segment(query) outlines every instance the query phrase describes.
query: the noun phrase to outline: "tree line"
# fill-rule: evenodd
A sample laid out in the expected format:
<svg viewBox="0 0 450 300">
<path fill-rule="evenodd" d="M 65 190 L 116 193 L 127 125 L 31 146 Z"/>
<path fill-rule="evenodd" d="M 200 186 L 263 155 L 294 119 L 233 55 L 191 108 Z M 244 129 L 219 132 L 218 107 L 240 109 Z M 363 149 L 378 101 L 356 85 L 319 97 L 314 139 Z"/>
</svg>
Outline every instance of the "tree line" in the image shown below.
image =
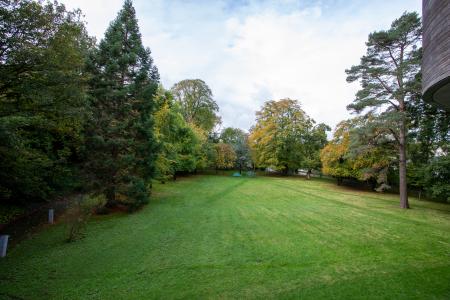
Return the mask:
<svg viewBox="0 0 450 300">
<path fill-rule="evenodd" d="M 164 181 L 175 179 L 179 174 L 192 173 L 205 169 L 245 169 L 251 166 L 247 132 L 236 128 L 227 128 L 219 133 L 217 128 L 220 123 L 219 108 L 208 85 L 200 79 L 183 80 L 166 90 L 159 81 L 159 72 L 151 56 L 150 49 L 143 46 L 135 10 L 130 0 L 125 0 L 123 6 L 99 43 L 87 33 L 80 10 L 68 11 L 63 4 L 52 2 L 6 0 L 1 2 L 0 11 L 1 58 L 0 69 L 0 201 L 20 204 L 49 200 L 68 193 L 92 194 L 105 197 L 105 208 L 121 205 L 133 210 L 149 201 L 152 180 Z"/>
<path fill-rule="evenodd" d="M 354 99 L 347 109 L 358 116 L 341 122 L 336 126 L 332 140 L 327 142 L 326 131 L 330 129 L 326 124 L 317 124 L 302 110 L 298 101 L 287 99 L 266 102 L 261 111 L 256 113 L 256 124 L 250 129 L 249 144 L 255 166 L 267 168 L 287 174 L 304 168 L 309 176 L 312 170 L 321 170 L 324 174 L 336 177 L 339 185 L 345 180 L 355 180 L 368 182 L 374 190 L 381 191 L 397 187 L 400 195 L 400 208 L 409 208 L 408 190 L 414 189 L 419 192 L 419 197 L 424 196 L 442 201 L 450 201 L 450 117 L 449 113 L 423 101 L 421 93 L 421 72 L 422 50 L 421 46 L 422 28 L 421 20 L 417 13 L 405 12 L 401 17 L 393 21 L 389 29 L 371 33 L 368 38 L 366 54 L 362 57 L 359 64 L 346 70 L 348 82 L 359 82 L 361 86 Z"/>
<path fill-rule="evenodd" d="M 183 79 L 168 90 L 163 87 L 149 48 L 144 47 L 132 2 L 127 0 L 99 43 L 88 35 L 80 10 L 67 11 L 63 5 L 56 2 L 16 1 L 1 1 L 0 93 L 0 200 L 12 202 L 44 201 L 66 193 L 92 193 L 105 196 L 107 208 L 122 205 L 134 210 L 149 201 L 152 180 L 174 180 L 180 175 L 206 169 L 270 169 L 288 175 L 304 169 L 309 177 L 314 169 L 335 177 L 340 181 L 351 178 L 369 182 L 380 191 L 394 184 L 399 186 L 402 207 L 408 208 L 407 187 L 414 187 L 430 197 L 447 200 L 450 193 L 449 114 L 422 101 L 420 92 L 421 22 L 416 13 L 406 13 L 393 23 L 391 29 L 370 34 L 367 44 L 367 54 L 361 58 L 361 63 L 347 70 L 349 82 L 360 81 L 361 89 L 348 109 L 360 115 L 337 125 L 332 141 L 327 141 L 328 125 L 316 123 L 302 108 L 300 102 L 289 98 L 266 102 L 256 114 L 256 122 L 248 132 L 231 127 L 220 130 L 219 108 L 208 85 L 200 79 Z"/>
<path fill-rule="evenodd" d="M 166 91 L 159 82 L 159 72 L 152 59 L 150 49 L 143 46 L 135 11 L 131 1 L 127 0 L 99 43 L 87 33 L 80 10 L 67 11 L 63 4 L 57 2 L 19 1 L 1 1 L 0 99 L 0 200 L 21 203 L 47 200 L 69 192 L 92 193 L 105 196 L 107 208 L 123 204 L 132 210 L 148 202 L 151 188 L 151 179 L 167 180 L 179 173 L 210 167 L 221 148 L 214 144 L 213 130 L 220 121 L 217 105 L 208 86 L 201 80 L 183 80 Z"/>
<path fill-rule="evenodd" d="M 321 152 L 321 157 L 324 173 L 336 177 L 340 181 L 350 178 L 368 181 L 378 190 L 389 189 L 392 185 L 398 186 L 400 194 L 400 207 L 409 209 L 408 188 L 414 188 L 428 197 L 446 201 L 450 201 L 450 118 L 449 113 L 423 101 L 421 93 L 421 70 L 422 50 L 421 46 L 422 28 L 421 20 L 417 13 L 404 13 L 401 17 L 393 21 L 389 29 L 371 33 L 368 38 L 366 54 L 362 57 L 359 64 L 346 70 L 348 83 L 358 81 L 361 86 L 354 100 L 347 108 L 359 116 L 343 121 L 337 125 L 333 138 Z"/>
</svg>

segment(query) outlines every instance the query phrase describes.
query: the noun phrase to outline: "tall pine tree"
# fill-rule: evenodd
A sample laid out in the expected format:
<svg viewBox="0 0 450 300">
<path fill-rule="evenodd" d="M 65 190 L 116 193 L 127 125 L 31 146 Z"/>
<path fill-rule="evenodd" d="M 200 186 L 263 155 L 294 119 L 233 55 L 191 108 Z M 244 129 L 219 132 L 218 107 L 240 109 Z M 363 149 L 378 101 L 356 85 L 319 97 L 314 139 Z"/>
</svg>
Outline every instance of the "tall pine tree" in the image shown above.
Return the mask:
<svg viewBox="0 0 450 300">
<path fill-rule="evenodd" d="M 417 13 L 404 13 L 401 17 L 393 22 L 389 30 L 370 33 L 367 44 L 367 54 L 362 57 L 359 65 L 352 66 L 350 70 L 346 70 L 348 83 L 360 80 L 362 89 L 358 91 L 354 100 L 347 108 L 357 113 L 366 113 L 366 117 L 372 114 L 375 118 L 373 123 L 361 137 L 372 135 L 371 139 L 374 140 L 380 137 L 387 141 L 395 141 L 398 151 L 400 203 L 401 208 L 409 208 L 407 189 L 407 183 L 406 170 L 407 158 L 406 154 L 409 117 L 407 109 L 414 96 L 414 86 L 417 79 L 417 75 L 420 71 L 420 57 L 421 21 Z"/>
<path fill-rule="evenodd" d="M 157 89 L 159 78 L 158 72 L 150 55 L 150 50 L 143 46 L 136 16 L 131 0 L 126 0 L 116 19 L 111 23 L 97 49 L 91 58 L 92 77 L 90 94 L 93 115 L 88 130 L 88 149 L 89 161 L 88 166 L 96 189 L 100 192 L 105 194 L 107 199 L 107 206 L 113 206 L 119 203 L 127 205 L 132 209 L 148 202 L 150 185 L 150 180 L 153 175 L 157 146 L 154 136 L 152 111 L 153 107 L 153 98 Z"/>
</svg>

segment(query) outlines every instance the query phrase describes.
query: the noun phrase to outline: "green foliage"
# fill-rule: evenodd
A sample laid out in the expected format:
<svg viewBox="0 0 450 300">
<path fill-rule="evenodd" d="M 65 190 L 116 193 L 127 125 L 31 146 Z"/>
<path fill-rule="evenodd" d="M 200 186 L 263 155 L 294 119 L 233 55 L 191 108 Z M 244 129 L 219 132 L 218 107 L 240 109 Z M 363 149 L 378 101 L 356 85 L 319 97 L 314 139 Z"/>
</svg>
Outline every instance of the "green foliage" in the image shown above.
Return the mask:
<svg viewBox="0 0 450 300">
<path fill-rule="evenodd" d="M 155 98 L 156 108 L 154 113 L 155 123 L 155 135 L 161 148 L 156 161 L 156 177 L 162 181 L 172 178 L 179 172 L 191 172 L 196 169 L 201 149 L 200 139 L 194 128 L 185 121 L 181 113 L 178 103 L 174 102 L 171 91 L 165 91 L 161 85 Z"/>
<path fill-rule="evenodd" d="M 240 170 L 248 168 L 252 166 L 252 162 L 250 150 L 248 143 L 248 134 L 241 130 L 242 129 L 229 127 L 223 130 L 220 135 L 220 139 L 223 143 L 231 145 L 236 155 L 236 160 L 234 164 L 234 167 Z"/>
<path fill-rule="evenodd" d="M 23 208 L 19 206 L 15 206 L 10 204 L 11 203 L 4 204 L 0 203 L 0 225 L 3 224 L 7 224 L 14 219 L 25 212 Z"/>
<path fill-rule="evenodd" d="M 400 18 L 395 20 L 388 30 L 374 32 L 369 35 L 367 43 L 367 53 L 362 57 L 359 65 L 353 66 L 348 70 L 346 70 L 348 82 L 360 81 L 361 88 L 357 93 L 354 101 L 346 108 L 357 113 L 365 113 L 377 119 L 377 134 L 384 134 L 386 140 L 391 139 L 396 142 L 398 150 L 399 172 L 400 204 L 402 208 L 408 208 L 406 169 L 407 159 L 406 155 L 408 124 L 408 114 L 407 110 L 408 104 L 414 99 L 417 78 L 421 65 L 420 59 L 421 55 L 420 42 L 422 34 L 421 21 L 417 13 L 405 13 Z M 368 127 L 366 132 L 372 132 L 372 128 Z M 364 129 L 362 137 L 364 139 Z"/>
<path fill-rule="evenodd" d="M 426 197 L 433 198 L 442 201 L 448 201 L 448 184 L 450 181 L 445 168 L 450 169 L 448 155 L 450 140 L 450 114 L 431 105 L 420 99 L 420 87 L 417 92 L 417 100 L 410 102 L 408 109 L 411 119 L 411 129 L 409 133 L 409 138 L 408 151 L 410 155 L 410 160 L 408 166 L 408 178 L 410 186 L 425 193 Z"/>
<path fill-rule="evenodd" d="M 220 118 L 217 114 L 219 108 L 216 102 L 214 101 L 212 93 L 208 85 L 202 80 L 196 79 L 194 80 L 182 80 L 174 85 L 171 90 L 175 99 L 180 105 L 182 114 L 187 122 L 196 126 L 208 133 L 210 133 L 215 126 L 220 122 Z"/>
<path fill-rule="evenodd" d="M 367 47 L 367 54 L 362 57 L 359 65 L 353 67 L 345 72 L 348 74 L 347 81 L 352 82 L 360 79 L 362 89 L 357 93 L 354 102 L 348 108 L 357 112 L 363 112 L 366 108 L 373 112 L 379 107 L 383 107 L 387 104 L 389 108 L 384 112 L 404 112 L 406 103 L 411 97 L 413 92 L 412 88 L 416 80 L 416 76 L 420 70 L 420 44 L 422 30 L 420 18 L 416 12 L 411 13 L 405 13 L 398 19 L 393 22 L 390 29 L 386 31 L 379 31 L 371 33 L 368 38 Z"/>
<path fill-rule="evenodd" d="M 426 184 L 425 189 L 432 197 L 439 200 L 444 201 L 450 202 L 450 156 L 447 151 L 445 154 L 435 157 L 431 162 L 425 169 L 424 176 Z"/>
<path fill-rule="evenodd" d="M 195 170 L 204 170 L 209 168 L 213 168 L 215 163 L 216 157 L 215 142 L 214 138 L 210 135 L 203 129 L 194 124 L 190 123 L 188 125 L 191 127 L 198 142 L 198 146 L 195 149 L 196 165 Z"/>
<path fill-rule="evenodd" d="M 327 143 L 327 131 L 332 130 L 329 126 L 323 123 L 320 123 L 312 128 L 308 133 L 305 138 L 304 144 L 305 150 L 305 158 L 303 163 L 301 167 L 308 170 L 307 174 L 308 178 L 310 177 L 312 170 L 321 170 L 322 166 L 320 155 L 320 150 L 324 148 Z"/>
<path fill-rule="evenodd" d="M 447 149 L 444 150 L 440 149 L 440 153 L 427 160 L 426 163 L 420 162 L 411 163 L 409 170 L 408 177 L 412 186 L 418 188 L 425 193 L 425 196 L 442 202 L 450 202 L 450 156 Z"/>
<path fill-rule="evenodd" d="M 157 145 L 153 132 L 153 97 L 156 91 L 159 77 L 157 70 L 150 55 L 150 50 L 143 46 L 137 22 L 135 11 L 130 0 L 126 0 L 122 9 L 115 20 L 111 23 L 105 34 L 105 38 L 101 41 L 97 50 L 92 53 L 90 61 L 90 70 L 93 74 L 90 84 L 90 99 L 92 111 L 92 116 L 87 130 L 88 140 L 88 160 L 87 167 L 95 184 L 94 188 L 103 192 L 107 197 L 109 207 L 119 202 L 134 207 L 148 202 L 149 190 L 147 184 L 154 174 Z"/>
<path fill-rule="evenodd" d="M 2 42 L 0 46 L 0 199 L 7 199 L 15 201 L 46 200 L 59 192 L 73 188 L 79 179 L 79 164 L 83 141 L 82 132 L 87 113 L 86 98 L 86 83 L 85 60 L 92 41 L 87 35 L 79 11 L 69 12 L 65 10 L 63 5 L 56 3 L 43 3 L 35 1 L 13 1 L 7 0 L 0 3 L 0 38 Z"/>
<path fill-rule="evenodd" d="M 270 101 L 266 102 L 262 109 L 256 113 L 257 119 L 257 123 L 251 130 L 249 139 L 253 154 L 253 159 L 257 167 L 270 167 L 286 173 L 302 167 L 311 168 L 320 164 L 319 156 L 319 152 L 325 143 L 327 126 L 322 124 L 315 126 L 313 120 L 300 108 L 300 104 L 295 100 L 287 99 L 283 99 L 278 101 Z"/>
</svg>

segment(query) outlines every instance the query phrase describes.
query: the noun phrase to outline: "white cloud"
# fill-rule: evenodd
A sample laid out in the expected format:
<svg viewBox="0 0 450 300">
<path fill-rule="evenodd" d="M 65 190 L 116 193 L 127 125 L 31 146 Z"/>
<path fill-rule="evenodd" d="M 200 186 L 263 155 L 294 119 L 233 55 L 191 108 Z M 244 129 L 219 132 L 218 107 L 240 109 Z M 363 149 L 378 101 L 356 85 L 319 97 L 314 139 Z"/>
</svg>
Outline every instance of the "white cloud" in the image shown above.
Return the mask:
<svg viewBox="0 0 450 300">
<path fill-rule="evenodd" d="M 156 63 L 160 71 L 163 84 L 168 88 L 177 81 L 188 78 L 201 78 L 209 84 L 220 107 L 224 125 L 247 129 L 254 123 L 254 114 L 265 101 L 287 97 L 300 100 L 305 111 L 317 121 L 334 126 L 341 120 L 349 117 L 346 107 L 351 101 L 359 86 L 346 83 L 344 70 L 359 61 L 359 57 L 365 52 L 365 42 L 369 32 L 385 28 L 405 10 L 419 10 L 421 0 L 363 1 L 303 1 L 286 0 L 282 3 L 267 1 L 249 1 L 239 5 L 225 1 L 154 1 L 150 2 L 134 0 L 145 45 L 151 48 Z M 90 32 L 100 38 L 121 6 L 121 0 L 66 0 L 69 7 L 79 7 L 85 12 Z"/>
<path fill-rule="evenodd" d="M 117 13 L 123 5 L 123 0 L 109 0 L 105 1 L 93 0 L 70 0 L 66 1 L 62 0 L 61 2 L 65 4 L 67 8 L 72 9 L 81 9 L 85 17 L 87 23 L 87 27 L 90 35 L 96 36 L 97 38 L 101 38 L 106 30 L 109 24 L 115 17 Z"/>
</svg>

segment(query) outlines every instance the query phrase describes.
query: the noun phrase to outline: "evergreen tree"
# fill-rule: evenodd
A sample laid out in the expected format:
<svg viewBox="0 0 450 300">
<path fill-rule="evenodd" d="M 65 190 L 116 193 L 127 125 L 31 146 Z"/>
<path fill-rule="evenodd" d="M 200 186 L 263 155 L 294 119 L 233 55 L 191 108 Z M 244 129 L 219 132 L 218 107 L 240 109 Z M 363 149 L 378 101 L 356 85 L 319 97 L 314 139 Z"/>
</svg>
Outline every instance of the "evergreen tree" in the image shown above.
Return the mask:
<svg viewBox="0 0 450 300">
<path fill-rule="evenodd" d="M 91 57 L 92 78 L 90 94 L 93 115 L 87 132 L 88 136 L 89 162 L 87 166 L 91 173 L 96 189 L 105 194 L 108 202 L 106 206 L 113 206 L 120 202 L 135 208 L 147 202 L 149 197 L 150 180 L 153 175 L 157 146 L 153 132 L 153 98 L 158 85 L 159 76 L 150 54 L 150 50 L 143 46 L 134 8 L 131 0 L 126 0 L 121 11 L 106 31 L 104 39 L 100 43 L 99 47 Z"/>
<path fill-rule="evenodd" d="M 360 64 L 345 71 L 348 75 L 347 82 L 353 82 L 360 79 L 362 89 L 357 93 L 355 100 L 347 108 L 358 113 L 367 112 L 375 116 L 378 121 L 376 132 L 369 127 L 364 135 L 375 132 L 378 136 L 385 135 L 387 140 L 394 140 L 398 148 L 400 204 L 401 208 L 409 208 L 407 189 L 406 154 L 409 116 L 407 112 L 408 103 L 414 98 L 414 85 L 417 75 L 420 71 L 420 58 L 421 22 L 417 13 L 404 13 L 401 17 L 393 22 L 389 30 L 370 33 L 367 44 L 367 54 L 361 58 Z"/>
</svg>

